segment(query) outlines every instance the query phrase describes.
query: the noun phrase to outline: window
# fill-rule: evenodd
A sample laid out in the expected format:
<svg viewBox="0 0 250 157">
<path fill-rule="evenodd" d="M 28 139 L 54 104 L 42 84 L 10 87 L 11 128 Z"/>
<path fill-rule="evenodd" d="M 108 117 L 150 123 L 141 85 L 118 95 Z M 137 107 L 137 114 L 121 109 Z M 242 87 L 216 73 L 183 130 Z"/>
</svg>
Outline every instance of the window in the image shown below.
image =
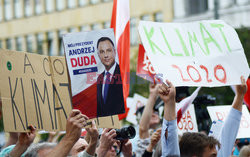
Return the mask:
<svg viewBox="0 0 250 157">
<path fill-rule="evenodd" d="M 137 20 L 136 18 L 131 18 L 130 23 L 130 41 L 131 43 L 129 44 L 133 45 L 137 45 L 138 43 L 138 36 L 136 24 Z"/>
<path fill-rule="evenodd" d="M 185 1 L 187 8 L 186 6 L 186 11 L 188 14 L 189 15 L 198 14 L 204 12 L 208 10 L 208 4 L 207 0 L 189 0 Z"/>
<path fill-rule="evenodd" d="M 162 12 L 157 12 L 159 13 L 155 13 L 154 17 L 154 21 L 159 22 L 163 22 L 163 16 Z"/>
<path fill-rule="evenodd" d="M 26 38 L 26 48 L 27 52 L 32 52 L 33 51 L 32 44 L 32 36 L 31 35 L 27 35 Z"/>
<path fill-rule="evenodd" d="M 21 0 L 14 0 L 14 5 L 15 13 L 14 11 L 15 17 L 15 18 L 19 18 L 22 17 L 22 11 L 21 4 Z"/>
<path fill-rule="evenodd" d="M 64 29 L 62 30 L 60 30 L 59 33 L 59 55 L 63 56 L 64 54 L 63 40 L 62 39 L 63 35 L 67 33 L 68 32 Z"/>
<path fill-rule="evenodd" d="M 57 52 L 54 52 L 54 41 L 53 36 L 54 38 L 54 32 L 48 32 L 47 35 L 48 48 L 49 56 L 55 56 Z"/>
<path fill-rule="evenodd" d="M 91 5 L 92 4 L 96 4 L 100 2 L 100 0 L 90 0 Z"/>
<path fill-rule="evenodd" d="M 24 9 L 25 15 L 26 16 L 28 17 L 32 15 L 32 4 L 31 0 L 24 0 L 24 7 L 25 11 Z"/>
<path fill-rule="evenodd" d="M 3 7 L 2 4 L 4 3 L 0 3 L 0 22 L 3 21 L 3 12 L 2 9 L 3 11 Z"/>
<path fill-rule="evenodd" d="M 98 30 L 102 29 L 102 25 L 98 23 L 92 25 L 92 30 Z"/>
<path fill-rule="evenodd" d="M 0 48 L 2 48 L 2 40 L 0 40 Z"/>
<path fill-rule="evenodd" d="M 20 37 L 18 37 L 14 40 L 16 40 L 16 50 L 18 51 L 22 51 L 22 38 Z"/>
<path fill-rule="evenodd" d="M 92 28 L 88 25 L 84 26 L 82 26 L 80 27 L 80 31 L 90 31 L 91 29 Z"/>
<path fill-rule="evenodd" d="M 88 5 L 89 1 L 90 0 L 79 0 L 79 6 L 84 6 Z"/>
<path fill-rule="evenodd" d="M 103 0 L 103 2 L 110 2 L 112 0 Z"/>
<path fill-rule="evenodd" d="M 142 20 L 147 21 L 152 21 L 152 17 L 151 16 L 147 14 L 148 15 L 143 15 L 141 18 Z"/>
<path fill-rule="evenodd" d="M 38 33 L 36 37 L 37 43 L 37 53 L 39 54 L 43 54 L 43 50 L 44 36 L 41 32 L 39 35 Z"/>
<path fill-rule="evenodd" d="M 11 20 L 13 16 L 12 13 L 11 0 L 4 0 L 4 9 L 5 19 L 7 20 Z"/>
<path fill-rule="evenodd" d="M 3 7 L 2 4 L 4 3 L 0 3 L 0 22 L 3 21 L 3 12 L 2 9 L 3 11 Z"/>
<path fill-rule="evenodd" d="M 110 21 L 106 21 L 108 22 L 104 22 L 104 24 L 103 24 L 105 29 L 110 28 Z"/>
<path fill-rule="evenodd" d="M 42 1 L 43 0 L 35 0 L 35 13 L 38 15 L 42 13 L 43 8 L 42 4 L 43 6 Z"/>
<path fill-rule="evenodd" d="M 56 0 L 56 8 L 59 12 L 60 11 L 64 9 L 65 9 L 65 0 Z"/>
<path fill-rule="evenodd" d="M 45 0 L 45 8 L 47 9 L 45 9 L 47 13 L 49 13 L 53 11 L 54 11 L 54 1 L 50 0 Z"/>
<path fill-rule="evenodd" d="M 69 30 L 70 33 L 74 32 L 78 32 L 78 29 L 76 27 L 73 27 L 69 28 Z"/>
<path fill-rule="evenodd" d="M 12 43 L 11 39 L 6 39 L 6 48 L 8 49 L 12 49 Z"/>
<path fill-rule="evenodd" d="M 67 0 L 68 4 L 68 8 L 76 8 L 76 0 Z"/>
</svg>

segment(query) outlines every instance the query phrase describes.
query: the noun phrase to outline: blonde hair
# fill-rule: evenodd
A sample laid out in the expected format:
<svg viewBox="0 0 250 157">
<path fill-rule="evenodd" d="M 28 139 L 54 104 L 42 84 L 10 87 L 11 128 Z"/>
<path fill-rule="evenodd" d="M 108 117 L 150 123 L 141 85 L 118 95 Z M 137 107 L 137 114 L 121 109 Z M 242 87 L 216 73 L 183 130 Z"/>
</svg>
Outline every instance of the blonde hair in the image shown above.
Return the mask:
<svg viewBox="0 0 250 157">
<path fill-rule="evenodd" d="M 243 146 L 240 151 L 239 156 L 240 157 L 249 157 L 250 155 L 250 145 L 246 145 L 248 146 Z"/>
</svg>

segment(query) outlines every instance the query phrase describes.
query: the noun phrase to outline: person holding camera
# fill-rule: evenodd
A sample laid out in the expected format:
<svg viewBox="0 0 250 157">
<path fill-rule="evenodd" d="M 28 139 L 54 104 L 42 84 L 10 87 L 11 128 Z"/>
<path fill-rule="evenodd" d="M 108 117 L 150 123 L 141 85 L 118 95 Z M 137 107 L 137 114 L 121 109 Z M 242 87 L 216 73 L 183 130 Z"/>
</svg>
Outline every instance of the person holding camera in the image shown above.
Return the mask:
<svg viewBox="0 0 250 157">
<path fill-rule="evenodd" d="M 111 129 L 105 128 L 102 133 L 100 139 L 99 147 L 97 149 L 97 156 L 100 157 L 116 157 L 119 153 L 121 151 L 123 153 L 124 157 L 132 157 L 132 144 L 129 140 L 129 139 L 122 140 L 118 140 L 116 139 L 117 135 L 117 131 L 115 129 Z"/>
</svg>

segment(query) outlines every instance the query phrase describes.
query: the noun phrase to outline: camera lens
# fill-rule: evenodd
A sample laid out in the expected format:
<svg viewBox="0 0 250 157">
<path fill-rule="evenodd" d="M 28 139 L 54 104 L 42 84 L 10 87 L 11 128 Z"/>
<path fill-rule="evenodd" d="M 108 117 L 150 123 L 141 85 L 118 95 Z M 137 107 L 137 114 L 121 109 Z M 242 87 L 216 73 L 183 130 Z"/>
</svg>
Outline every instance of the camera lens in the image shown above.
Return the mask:
<svg viewBox="0 0 250 157">
<path fill-rule="evenodd" d="M 119 140 L 131 139 L 135 137 L 136 132 L 134 127 L 132 126 L 127 126 L 129 127 L 124 127 L 120 129 L 117 129 L 116 131 L 116 135 L 117 133 L 116 139 Z"/>
</svg>

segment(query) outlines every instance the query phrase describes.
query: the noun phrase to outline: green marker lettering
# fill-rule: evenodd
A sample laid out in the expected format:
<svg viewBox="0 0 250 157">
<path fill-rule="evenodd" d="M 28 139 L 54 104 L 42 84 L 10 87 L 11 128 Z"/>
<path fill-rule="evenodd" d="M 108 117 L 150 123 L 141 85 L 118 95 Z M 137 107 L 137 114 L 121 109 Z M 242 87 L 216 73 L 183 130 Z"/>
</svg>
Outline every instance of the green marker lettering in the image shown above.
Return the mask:
<svg viewBox="0 0 250 157">
<path fill-rule="evenodd" d="M 167 46 L 169 50 L 171 55 L 174 56 L 183 56 L 183 54 L 173 53 L 173 52 L 169 44 L 163 31 L 161 27 L 160 29 L 161 33 Z"/>
<path fill-rule="evenodd" d="M 165 55 L 164 51 L 161 50 L 151 39 L 154 33 L 154 29 L 153 26 L 150 30 L 150 32 L 147 31 L 145 27 L 143 27 L 144 29 L 144 33 L 145 31 L 146 36 L 151 48 L 153 53 L 155 54 L 156 52 L 155 48 L 163 54 Z"/>
<path fill-rule="evenodd" d="M 187 48 L 185 43 L 178 29 L 175 29 L 176 32 L 179 38 L 183 49 L 186 56 L 190 56 L 190 55 Z"/>
<path fill-rule="evenodd" d="M 224 27 L 224 25 L 223 24 L 219 24 L 211 23 L 211 26 L 214 28 L 218 28 L 224 40 L 229 51 L 230 53 L 231 51 L 231 49 L 225 36 L 224 31 L 223 33 L 222 27 Z"/>
<path fill-rule="evenodd" d="M 202 51 L 205 55 L 208 55 L 208 53 L 206 53 L 206 52 L 202 47 L 200 43 L 197 39 L 196 35 L 193 31 L 193 37 L 190 33 L 189 31 L 188 33 L 189 41 L 191 48 L 192 52 L 192 56 L 195 56 L 194 50 L 192 42 L 197 43 Z"/>
<path fill-rule="evenodd" d="M 221 53 L 222 51 L 220 47 L 220 46 L 216 41 L 207 30 L 203 24 L 201 22 L 200 25 L 200 29 L 201 33 L 204 43 L 208 56 L 210 53 L 208 46 L 209 43 L 212 42 L 213 42 L 220 51 Z M 204 30 L 209 37 L 206 38 L 204 35 Z"/>
</svg>

